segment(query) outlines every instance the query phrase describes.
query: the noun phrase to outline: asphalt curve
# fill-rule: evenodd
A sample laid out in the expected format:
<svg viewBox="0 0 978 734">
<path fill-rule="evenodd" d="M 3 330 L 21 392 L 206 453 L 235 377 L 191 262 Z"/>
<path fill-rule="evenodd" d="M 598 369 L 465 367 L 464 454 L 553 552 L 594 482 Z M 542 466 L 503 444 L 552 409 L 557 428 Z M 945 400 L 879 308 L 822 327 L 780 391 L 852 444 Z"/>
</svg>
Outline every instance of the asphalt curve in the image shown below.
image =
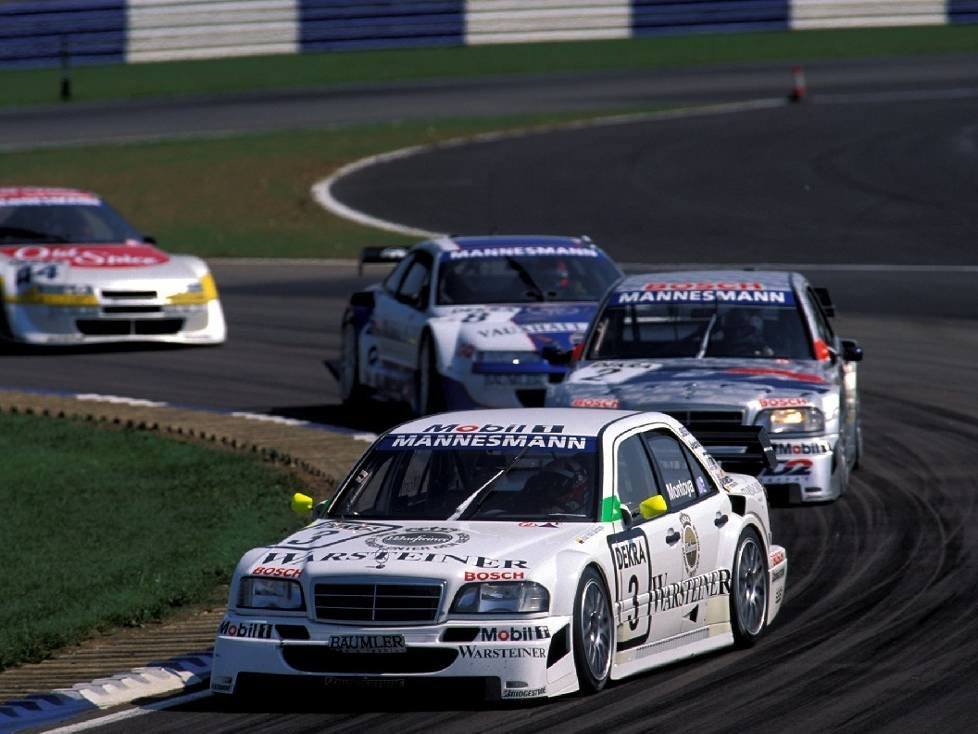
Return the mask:
<svg viewBox="0 0 978 734">
<path fill-rule="evenodd" d="M 252 701 L 235 711 L 213 697 L 104 727 L 106 731 L 388 732 L 675 731 L 971 731 L 976 713 L 974 662 L 978 654 L 978 476 L 973 468 L 978 425 L 974 362 L 978 352 L 978 271 L 958 266 L 975 263 L 970 247 L 976 227 L 973 131 L 978 123 L 978 103 L 966 98 L 832 103 L 682 120 L 581 131 L 444 151 L 386 166 L 374 189 L 353 178 L 337 188 L 342 199 L 383 217 L 434 228 L 474 231 L 488 224 L 558 232 L 590 231 L 623 260 L 823 263 L 802 271 L 835 291 L 841 333 L 861 340 L 868 354 L 861 373 L 867 446 L 865 460 L 846 498 L 828 505 L 774 510 L 774 536 L 788 548 L 790 567 L 785 607 L 766 637 L 752 650 L 722 652 L 615 683 L 596 697 L 574 697 L 519 707 L 494 707 L 439 693 L 413 697 L 341 691 Z M 1 358 L 2 383 L 92 390 L 224 407 L 261 409 L 331 421 L 347 420 L 334 406 L 334 389 L 316 359 L 335 354 L 342 296 L 359 283 L 350 269 L 229 264 L 216 266 L 233 330 L 228 346 L 213 350 L 98 350 L 52 355 L 17 350 Z M 812 173 L 816 214 L 803 205 L 800 171 Z M 871 267 L 860 271 L 830 263 L 922 264 L 922 268 Z M 367 423 L 389 420 L 381 406 Z M 496 215 L 484 219 L 487 200 Z"/>
</svg>

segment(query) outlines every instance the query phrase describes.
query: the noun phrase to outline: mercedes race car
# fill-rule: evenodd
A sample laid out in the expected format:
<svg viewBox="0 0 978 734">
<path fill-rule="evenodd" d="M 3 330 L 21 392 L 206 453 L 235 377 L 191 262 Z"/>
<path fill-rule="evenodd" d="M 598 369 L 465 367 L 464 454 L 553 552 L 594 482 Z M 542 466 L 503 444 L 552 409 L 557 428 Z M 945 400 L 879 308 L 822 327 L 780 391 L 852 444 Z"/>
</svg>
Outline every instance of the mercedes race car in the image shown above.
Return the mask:
<svg viewBox="0 0 978 734">
<path fill-rule="evenodd" d="M 604 292 L 622 275 L 612 261 L 587 239 L 560 237 L 447 237 L 423 242 L 407 250 L 393 248 L 365 250 L 364 262 L 401 261 L 382 283 L 353 295 L 342 319 L 341 360 L 335 371 L 344 403 L 354 403 L 370 394 L 408 402 L 416 415 L 461 408 L 543 406 L 547 386 L 564 378 L 573 345 L 582 338 Z"/>
<path fill-rule="evenodd" d="M 214 281 L 204 261 L 194 256 L 168 254 L 154 247 L 152 239 L 144 237 L 95 194 L 71 189 L 41 188 L 0 188 L 0 293 L 4 302 L 0 314 L 0 333 L 8 339 L 36 345 L 69 345 L 123 341 L 219 344 L 226 339 L 226 324 Z"/>
<path fill-rule="evenodd" d="M 780 464 L 759 476 L 772 499 L 797 502 L 833 500 L 847 491 L 850 470 L 858 464 L 862 448 L 856 368 L 864 353 L 856 342 L 838 338 L 829 321 L 835 312 L 826 289 L 814 289 L 800 274 L 783 272 L 723 271 L 658 273 L 628 277 L 609 292 L 581 350 L 581 358 L 567 379 L 548 394 L 548 405 L 655 410 L 673 415 L 695 433 L 703 425 L 759 425 L 769 430 Z"/>
<path fill-rule="evenodd" d="M 412 679 L 476 679 L 490 698 L 517 701 L 601 689 L 608 681 L 730 645 L 751 646 L 777 615 L 784 597 L 787 567 L 786 549 L 773 543 L 764 490 L 753 476 L 726 473 L 682 425 L 662 413 L 540 408 L 455 412 L 414 420 L 382 435 L 358 461 L 332 500 L 313 507 L 312 499 L 296 494 L 292 506 L 315 515 L 311 524 L 278 543 L 248 551 L 239 562 L 231 584 L 228 610 L 217 631 L 210 687 L 219 694 L 261 693 L 283 683 L 287 691 L 306 684 L 407 684 Z M 716 439 L 741 444 L 738 467 L 751 471 L 775 461 L 763 431 L 749 427 L 717 434 Z"/>
</svg>

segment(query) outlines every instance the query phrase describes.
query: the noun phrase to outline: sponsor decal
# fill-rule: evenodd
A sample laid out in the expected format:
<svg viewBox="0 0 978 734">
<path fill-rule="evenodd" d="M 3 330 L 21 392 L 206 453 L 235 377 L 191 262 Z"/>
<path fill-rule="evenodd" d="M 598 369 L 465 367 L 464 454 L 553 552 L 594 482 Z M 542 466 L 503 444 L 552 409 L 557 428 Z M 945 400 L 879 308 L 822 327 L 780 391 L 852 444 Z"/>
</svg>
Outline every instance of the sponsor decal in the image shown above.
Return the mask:
<svg viewBox="0 0 978 734">
<path fill-rule="evenodd" d="M 759 282 L 710 281 L 687 281 L 683 282 L 654 282 L 646 283 L 641 289 L 645 291 L 672 291 L 695 290 L 725 290 L 762 291 L 766 288 Z"/>
<path fill-rule="evenodd" d="M 772 442 L 772 446 L 776 454 L 780 456 L 791 455 L 822 455 L 831 453 L 831 447 L 827 441 L 813 441 L 809 442 L 798 443 L 788 442 Z"/>
<path fill-rule="evenodd" d="M 464 581 L 486 581 L 509 580 L 521 580 L 525 578 L 524 572 L 520 571 L 515 572 L 507 571 L 482 571 L 478 572 L 468 571 L 464 571 Z"/>
<path fill-rule="evenodd" d="M 459 260 L 477 258 L 537 257 L 571 256 L 595 258 L 599 257 L 599 253 L 594 249 L 586 247 L 552 246 L 512 246 L 508 247 L 469 248 L 452 251 L 445 253 L 440 257 L 444 260 Z"/>
<path fill-rule="evenodd" d="M 380 654 L 403 653 L 407 650 L 403 635 L 397 634 L 389 634 L 385 635 L 333 635 L 329 637 L 328 647 L 333 650 L 345 653 L 364 654 Z"/>
<path fill-rule="evenodd" d="M 454 546 L 468 542 L 470 538 L 468 534 L 457 531 L 453 529 L 436 526 L 397 531 L 378 536 L 368 537 L 365 542 L 374 548 L 390 550 L 429 550 L 437 548 Z"/>
<path fill-rule="evenodd" d="M 786 556 L 784 551 L 779 549 L 769 554 L 769 566 L 772 567 L 777 566 L 785 560 Z"/>
<path fill-rule="evenodd" d="M 235 623 L 225 619 L 219 627 L 218 631 L 218 635 L 233 637 L 259 639 L 270 639 L 272 634 L 273 628 L 271 624 L 260 622 L 243 622 Z"/>
<path fill-rule="evenodd" d="M 262 565 L 273 563 L 280 565 L 302 565 L 310 563 L 351 563 L 363 561 L 370 567 L 380 569 L 391 563 L 411 563 L 456 564 L 491 569 L 528 569 L 528 560 L 500 559 L 480 556 L 410 551 L 391 551 L 387 550 L 369 551 L 335 551 L 318 553 L 274 550 L 270 550 L 262 561 Z"/>
<path fill-rule="evenodd" d="M 169 261 L 169 256 L 150 245 L 134 245 L 104 246 L 63 246 L 29 245 L 18 247 L 0 247 L 0 253 L 18 260 L 37 262 L 65 262 L 73 266 L 83 268 L 140 267 L 160 265 Z"/>
<path fill-rule="evenodd" d="M 778 581 L 784 577 L 786 572 L 786 568 L 781 568 L 774 572 L 771 576 L 772 582 Z"/>
<path fill-rule="evenodd" d="M 817 374 L 805 373 L 791 370 L 776 368 L 744 367 L 737 367 L 724 370 L 729 374 L 764 377 L 777 377 L 804 382 L 817 383 L 823 384 L 827 382 L 824 378 Z"/>
<path fill-rule="evenodd" d="M 570 407 L 593 408 L 616 409 L 620 407 L 620 400 L 616 398 L 593 398 L 584 397 L 572 399 Z"/>
<path fill-rule="evenodd" d="M 806 477 L 811 475 L 813 463 L 810 459 L 791 459 L 780 463 L 774 470 L 766 470 L 761 474 L 761 478 L 768 479 L 772 478 L 777 479 L 788 477 Z"/>
<path fill-rule="evenodd" d="M 696 478 L 696 485 L 698 494 L 701 496 L 708 494 L 709 490 L 706 481 L 702 475 L 698 475 Z"/>
<path fill-rule="evenodd" d="M 651 616 L 648 604 L 648 597 L 652 582 L 652 568 L 648 537 L 640 528 L 634 528 L 625 532 L 607 536 L 614 569 L 614 587 L 617 633 L 617 650 L 626 650 L 647 642 L 651 629 Z"/>
<path fill-rule="evenodd" d="M 615 293 L 613 304 L 618 305 L 654 303 L 715 303 L 729 305 L 763 305 L 786 306 L 795 304 L 791 290 L 734 290 L 710 289 L 708 290 L 680 290 L 628 291 Z"/>
<path fill-rule="evenodd" d="M 230 692 L 232 689 L 232 683 L 233 679 L 229 676 L 216 677 L 211 676 L 210 686 L 211 690 L 226 692 Z"/>
<path fill-rule="evenodd" d="M 543 647 L 516 647 L 494 648 L 483 648 L 472 645 L 462 645 L 459 649 L 462 658 L 494 659 L 507 658 L 545 658 L 547 653 L 547 648 Z"/>
<path fill-rule="evenodd" d="M 91 194 L 71 189 L 18 187 L 0 189 L 0 206 L 30 206 L 53 205 L 86 206 L 99 206 L 101 202 L 99 198 Z"/>
<path fill-rule="evenodd" d="M 501 697 L 505 699 L 519 699 L 537 697 L 545 695 L 546 691 L 546 687 L 540 687 L 542 688 L 530 689 L 504 689 L 501 694 Z"/>
<path fill-rule="evenodd" d="M 269 576 L 289 578 L 294 578 L 300 576 L 302 569 L 294 568 L 288 568 L 265 566 L 260 565 L 251 570 L 250 575 L 263 576 Z"/>
<path fill-rule="evenodd" d="M 683 550 L 683 560 L 687 575 L 693 576 L 698 568 L 700 553 L 700 547 L 698 533 L 693 525 L 690 517 L 685 513 L 681 513 L 679 519 L 681 526 L 681 538 Z"/>
<path fill-rule="evenodd" d="M 336 545 L 366 536 L 378 534 L 388 531 L 399 530 L 402 526 L 392 524 L 320 520 L 301 530 L 280 543 L 272 547 L 282 549 L 311 550 Z M 354 481 L 360 482 L 359 475 Z"/>
<path fill-rule="evenodd" d="M 775 602 L 779 604 L 782 602 L 784 593 L 784 587 L 781 587 L 776 590 L 775 597 Z"/>
<path fill-rule="evenodd" d="M 683 481 L 669 482 L 666 483 L 667 495 L 668 493 L 671 502 L 682 501 L 696 496 L 696 490 L 692 480 L 681 480 Z"/>
<path fill-rule="evenodd" d="M 722 595 L 729 595 L 731 587 L 731 575 L 729 569 L 719 569 L 707 574 L 692 577 L 676 583 L 667 584 L 667 573 L 656 576 L 653 586 L 652 603 L 655 612 L 665 611 L 699 602 L 706 598 Z"/>
<path fill-rule="evenodd" d="M 472 433 L 438 434 L 416 433 L 414 434 L 389 434 L 381 440 L 379 448 L 383 450 L 416 450 L 420 448 L 441 449 L 451 449 L 534 448 L 554 451 L 593 452 L 597 449 L 595 437 L 584 436 L 541 434 L 492 434 Z"/>
<path fill-rule="evenodd" d="M 484 339 L 524 334 L 528 335 L 552 333 L 556 334 L 579 333 L 586 331 L 589 322 L 560 322 L 553 321 L 549 322 L 540 322 L 516 324 L 509 324 L 478 329 L 477 334 Z M 492 352 L 488 352 L 487 357 L 491 357 Z"/>
<path fill-rule="evenodd" d="M 811 405 L 810 401 L 804 398 L 769 398 L 759 400 L 759 404 L 761 408 L 774 408 L 797 407 L 807 407 Z"/>
<path fill-rule="evenodd" d="M 523 642 L 533 640 L 549 639 L 551 635 L 549 628 L 543 625 L 529 626 L 522 627 L 484 628 L 480 629 L 480 638 L 482 642 Z"/>
<path fill-rule="evenodd" d="M 559 434 L 563 432 L 564 425 L 556 425 L 536 424 L 531 427 L 529 424 L 513 424 L 505 426 L 494 424 L 432 424 L 423 429 L 422 433 L 488 433 L 517 434 L 521 433 L 542 434 Z"/>
<path fill-rule="evenodd" d="M 575 538 L 577 543 L 582 544 L 586 542 L 603 531 L 603 526 L 599 525 L 595 525 Z"/>
<path fill-rule="evenodd" d="M 533 528 L 559 528 L 560 524 L 556 522 L 535 522 L 526 521 L 518 523 L 518 527 Z"/>
</svg>

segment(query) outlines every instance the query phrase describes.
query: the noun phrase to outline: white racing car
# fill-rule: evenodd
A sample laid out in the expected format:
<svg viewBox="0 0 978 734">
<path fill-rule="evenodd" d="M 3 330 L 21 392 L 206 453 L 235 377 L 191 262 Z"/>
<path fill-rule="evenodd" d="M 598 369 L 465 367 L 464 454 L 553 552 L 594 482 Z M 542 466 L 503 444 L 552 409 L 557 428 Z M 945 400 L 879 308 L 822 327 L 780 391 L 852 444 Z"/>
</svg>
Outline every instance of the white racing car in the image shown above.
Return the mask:
<svg viewBox="0 0 978 734">
<path fill-rule="evenodd" d="M 582 339 L 602 295 L 621 275 L 614 263 L 587 239 L 563 237 L 499 236 L 443 238 L 420 243 L 409 250 L 367 248 L 360 262 L 400 262 L 383 283 L 353 295 L 342 320 L 342 346 L 339 366 L 327 365 L 337 376 L 343 401 L 349 404 L 371 395 L 409 402 L 417 415 L 462 408 L 543 406 L 547 386 L 564 378 L 572 347 Z"/>
<path fill-rule="evenodd" d="M 170 255 L 156 248 L 95 194 L 69 189 L 23 188 L 0 188 L 0 295 L 4 301 L 0 310 L 0 335 L 15 341 L 41 345 L 68 345 L 123 341 L 219 344 L 226 339 L 226 325 L 213 277 L 202 259 L 185 255 Z"/>
<path fill-rule="evenodd" d="M 787 564 L 785 549 L 773 543 L 764 491 L 752 476 L 725 473 L 687 430 L 664 414 L 580 409 L 528 409 L 455 412 L 413 420 L 380 437 L 351 471 L 333 500 L 316 506 L 314 522 L 279 543 L 247 552 L 239 563 L 231 585 L 228 610 L 216 637 L 210 690 L 224 694 L 267 690 L 269 686 L 336 683 L 405 684 L 412 679 L 479 679 L 489 697 L 519 700 L 601 689 L 607 681 L 729 645 L 751 646 L 779 611 L 785 588 Z M 742 445 L 737 467 L 752 471 L 775 460 L 762 429 L 746 427 L 713 434 L 707 441 Z M 312 511 L 312 499 L 297 494 L 292 505 Z"/>
</svg>

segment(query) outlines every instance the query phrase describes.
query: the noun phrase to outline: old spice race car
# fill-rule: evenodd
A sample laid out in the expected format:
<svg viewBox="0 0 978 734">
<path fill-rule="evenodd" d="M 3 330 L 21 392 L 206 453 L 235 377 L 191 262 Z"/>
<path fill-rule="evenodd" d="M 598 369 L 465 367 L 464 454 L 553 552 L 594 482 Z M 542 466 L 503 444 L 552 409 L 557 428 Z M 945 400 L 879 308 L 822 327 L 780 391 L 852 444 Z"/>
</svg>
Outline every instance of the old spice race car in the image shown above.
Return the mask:
<svg viewBox="0 0 978 734">
<path fill-rule="evenodd" d="M 602 251 L 585 239 L 563 237 L 500 236 L 444 238 L 423 242 L 408 250 L 371 248 L 365 251 L 365 262 L 403 258 L 383 283 L 353 295 L 343 317 L 341 359 L 336 371 L 343 401 L 351 404 L 370 394 L 407 401 L 418 416 L 449 408 L 542 406 L 547 385 L 563 379 L 573 344 L 582 339 L 600 298 L 621 273 Z"/>
<path fill-rule="evenodd" d="M 126 341 L 176 342 L 190 344 L 218 344 L 226 339 L 226 327 L 214 280 L 203 260 L 194 256 L 167 254 L 155 247 L 95 194 L 69 189 L 45 188 L 0 188 L 0 292 L 4 301 L 0 314 L 0 332 L 9 339 L 32 344 L 61 345 Z"/>
<path fill-rule="evenodd" d="M 581 351 L 583 357 L 564 383 L 548 394 L 548 405 L 656 410 L 672 414 L 695 433 L 703 426 L 752 424 L 767 427 L 781 463 L 759 476 L 772 498 L 796 502 L 833 500 L 843 494 L 862 450 L 856 363 L 863 358 L 857 342 L 838 338 L 829 321 L 834 312 L 827 290 L 812 288 L 800 274 L 781 272 L 723 271 L 657 273 L 628 277 L 608 294 Z M 720 460 L 725 454 L 719 448 L 714 453 Z"/>
<path fill-rule="evenodd" d="M 773 543 L 763 487 L 751 476 L 725 473 L 689 431 L 664 414 L 578 409 L 521 409 L 455 412 L 414 420 L 381 436 L 352 469 L 333 500 L 315 507 L 315 521 L 281 542 L 246 552 L 233 575 L 227 612 L 216 637 L 210 690 L 225 694 L 261 690 L 276 683 L 345 682 L 353 679 L 481 679 L 490 697 L 517 700 L 601 689 L 607 681 L 725 646 L 753 644 L 777 614 L 783 600 L 787 566 L 785 549 Z M 740 466 L 775 462 L 763 431 L 749 427 L 723 439 L 741 442 Z M 297 494 L 292 505 L 311 511 L 312 499 Z"/>
</svg>

